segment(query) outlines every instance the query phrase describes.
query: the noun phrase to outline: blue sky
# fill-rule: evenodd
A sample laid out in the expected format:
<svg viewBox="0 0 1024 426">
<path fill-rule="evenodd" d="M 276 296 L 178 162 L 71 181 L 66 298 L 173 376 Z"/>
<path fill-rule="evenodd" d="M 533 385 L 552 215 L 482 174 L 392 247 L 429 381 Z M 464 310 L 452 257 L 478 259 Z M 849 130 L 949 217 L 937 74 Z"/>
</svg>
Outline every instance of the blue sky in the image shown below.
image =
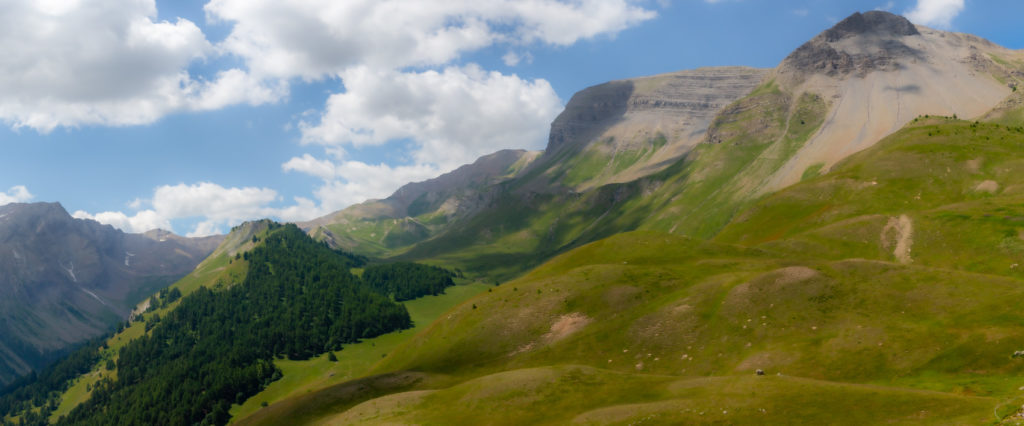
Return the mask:
<svg viewBox="0 0 1024 426">
<path fill-rule="evenodd" d="M 908 16 L 918 24 L 980 35 L 1006 47 L 1024 49 L 1024 34 L 1016 17 L 1024 16 L 1024 2 L 965 0 L 844 1 L 684 0 L 368 0 L 209 0 L 111 0 L 102 5 L 72 0 L 0 1 L 0 202 L 59 201 L 71 212 L 137 233 L 157 226 L 193 236 L 221 232 L 241 221 L 268 216 L 291 221 L 311 219 L 368 198 L 384 198 L 403 183 L 429 178 L 503 148 L 543 149 L 549 124 L 575 91 L 604 81 L 716 65 L 774 66 L 797 46 L 853 12 L 883 9 Z"/>
</svg>

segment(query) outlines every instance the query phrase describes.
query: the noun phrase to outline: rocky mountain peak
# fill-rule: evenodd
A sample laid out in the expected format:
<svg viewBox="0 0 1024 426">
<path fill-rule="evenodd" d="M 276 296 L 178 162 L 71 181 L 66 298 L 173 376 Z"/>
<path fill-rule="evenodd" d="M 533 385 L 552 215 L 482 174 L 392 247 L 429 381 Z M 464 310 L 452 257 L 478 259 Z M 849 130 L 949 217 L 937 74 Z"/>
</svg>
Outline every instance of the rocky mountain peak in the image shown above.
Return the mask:
<svg viewBox="0 0 1024 426">
<path fill-rule="evenodd" d="M 850 37 L 869 34 L 879 36 L 895 37 L 915 35 L 920 34 L 916 27 L 904 17 L 883 11 L 872 11 L 861 14 L 857 12 L 841 21 L 831 28 L 821 33 L 827 42 L 835 42 Z"/>
<path fill-rule="evenodd" d="M 55 203 L 38 202 L 36 203 L 13 203 L 4 205 L 0 205 L 0 215 L 5 215 L 9 217 L 64 218 L 71 219 L 71 217 L 60 203 Z"/>
<path fill-rule="evenodd" d="M 0 386 L 14 377 L 44 366 L 51 356 L 82 340 L 101 334 L 127 315 L 143 295 L 149 294 L 185 275 L 213 250 L 223 237 L 191 238 L 169 238 L 170 233 L 145 235 L 129 234 L 92 220 L 74 218 L 58 203 L 18 203 L 0 206 Z"/>
<path fill-rule="evenodd" d="M 927 60 L 925 53 L 910 44 L 908 38 L 922 35 L 917 28 L 904 17 L 881 11 L 854 14 L 805 43 L 784 59 L 780 67 L 780 74 L 788 81 L 798 83 L 810 75 L 821 74 L 833 77 L 842 77 L 850 75 L 861 77 L 873 71 L 897 71 L 905 61 Z"/>
</svg>

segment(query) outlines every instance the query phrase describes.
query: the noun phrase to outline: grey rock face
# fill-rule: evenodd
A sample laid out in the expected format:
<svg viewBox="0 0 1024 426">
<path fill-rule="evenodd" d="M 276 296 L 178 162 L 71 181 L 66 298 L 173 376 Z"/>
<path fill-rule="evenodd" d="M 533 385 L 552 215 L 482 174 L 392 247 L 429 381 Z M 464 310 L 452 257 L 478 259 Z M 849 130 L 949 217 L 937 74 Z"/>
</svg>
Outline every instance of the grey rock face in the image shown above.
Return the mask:
<svg viewBox="0 0 1024 426">
<path fill-rule="evenodd" d="M 558 152 L 563 146 L 595 137 L 624 115 L 632 97 L 634 89 L 634 83 L 629 80 L 610 82 L 588 88 L 574 94 L 563 111 L 552 123 L 546 153 Z"/>
<path fill-rule="evenodd" d="M 74 219 L 57 203 L 0 205 L 0 383 L 43 366 L 57 353 L 71 345 L 101 334 L 126 317 L 134 305 L 155 290 L 187 274 L 215 248 L 221 237 L 194 239 L 179 237 L 169 233 L 127 234 L 94 221 Z"/>
<path fill-rule="evenodd" d="M 901 61 L 907 60 L 924 59 L 922 53 L 903 42 L 903 37 L 921 35 L 916 27 L 905 18 L 887 12 L 873 11 L 862 14 L 855 13 L 801 46 L 788 56 L 781 65 L 784 70 L 804 75 L 818 73 L 833 76 L 855 75 L 860 76 L 875 70 L 894 71 L 899 69 Z"/>
<path fill-rule="evenodd" d="M 880 36 L 896 37 L 920 34 L 916 27 L 906 18 L 885 11 L 870 11 L 862 14 L 857 12 L 822 33 L 827 42 L 834 42 L 853 36 L 869 34 Z"/>
<path fill-rule="evenodd" d="M 768 71 L 745 67 L 712 67 L 641 78 L 609 82 L 582 90 L 572 97 L 561 114 L 553 121 L 545 155 L 550 156 L 569 146 L 578 148 L 592 141 L 614 125 L 627 121 L 641 121 L 667 119 L 677 128 L 691 128 L 691 132 L 701 132 L 722 108 L 750 92 L 762 81 Z"/>
</svg>

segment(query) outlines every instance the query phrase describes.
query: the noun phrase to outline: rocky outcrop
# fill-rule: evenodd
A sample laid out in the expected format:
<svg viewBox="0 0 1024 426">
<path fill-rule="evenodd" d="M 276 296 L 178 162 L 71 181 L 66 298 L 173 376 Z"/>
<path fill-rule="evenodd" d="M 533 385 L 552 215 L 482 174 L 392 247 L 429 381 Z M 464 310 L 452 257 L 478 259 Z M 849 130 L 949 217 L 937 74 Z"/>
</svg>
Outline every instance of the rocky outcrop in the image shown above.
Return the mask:
<svg viewBox="0 0 1024 426">
<path fill-rule="evenodd" d="M 768 70 L 743 67 L 712 67 L 611 82 L 587 88 L 573 95 L 562 113 L 553 121 L 545 156 L 553 156 L 565 149 L 581 149 L 588 144 L 606 137 L 630 139 L 626 128 L 644 127 L 650 134 L 659 129 L 669 140 L 691 140 L 705 129 L 712 119 L 722 108 L 750 92 L 762 82 Z"/>
<path fill-rule="evenodd" d="M 57 203 L 0 205 L 0 383 L 43 366 L 50 357 L 73 344 L 101 334 L 126 317 L 134 305 L 154 291 L 187 274 L 214 249 L 222 237 L 190 239 L 163 232 L 128 234 L 91 220 L 74 219 Z"/>
<path fill-rule="evenodd" d="M 820 34 L 827 42 L 834 42 L 851 37 L 869 35 L 881 37 L 898 37 L 916 35 L 920 34 L 915 26 L 904 17 L 883 11 L 870 11 L 863 14 L 856 12 L 829 29 Z"/>
<path fill-rule="evenodd" d="M 655 173 L 674 163 L 701 141 L 712 119 L 726 106 L 748 94 L 763 82 L 769 71 L 745 67 L 713 67 L 610 82 L 584 89 L 572 97 L 561 114 L 552 123 L 548 146 L 543 156 L 531 167 L 544 170 L 545 180 L 527 186 L 531 191 L 546 192 L 551 181 L 576 191 L 581 191 L 610 183 L 622 183 Z M 580 165 L 566 159 L 587 157 L 589 162 L 606 162 L 608 166 L 592 175 L 579 175 Z"/>
<path fill-rule="evenodd" d="M 874 11 L 851 16 L 805 43 L 785 59 L 775 71 L 781 89 L 796 96 L 806 92 L 819 95 L 829 103 L 829 112 L 820 129 L 772 176 L 765 180 L 764 191 L 774 191 L 797 182 L 806 170 L 813 166 L 825 171 L 842 159 L 871 146 L 920 115 L 956 116 L 967 119 L 978 118 L 998 105 L 1009 96 L 1020 72 L 1019 53 L 1001 47 L 975 36 L 937 30 L 912 24 L 904 18 L 887 12 Z"/>
<path fill-rule="evenodd" d="M 610 82 L 590 87 L 574 94 L 564 109 L 552 123 L 549 135 L 549 141 L 545 152 L 550 153 L 558 152 L 566 146 L 574 146 L 593 139 L 620 120 L 626 112 L 634 91 L 634 82 L 627 80 Z"/>
<path fill-rule="evenodd" d="M 924 52 L 907 45 L 902 37 L 920 35 L 916 27 L 905 18 L 887 12 L 873 11 L 862 14 L 855 13 L 796 49 L 782 62 L 782 68 L 789 70 L 801 76 L 812 74 L 821 73 L 831 76 L 842 76 L 852 74 L 861 77 L 874 70 L 895 71 L 900 67 L 901 61 L 910 60 L 924 60 Z"/>
</svg>

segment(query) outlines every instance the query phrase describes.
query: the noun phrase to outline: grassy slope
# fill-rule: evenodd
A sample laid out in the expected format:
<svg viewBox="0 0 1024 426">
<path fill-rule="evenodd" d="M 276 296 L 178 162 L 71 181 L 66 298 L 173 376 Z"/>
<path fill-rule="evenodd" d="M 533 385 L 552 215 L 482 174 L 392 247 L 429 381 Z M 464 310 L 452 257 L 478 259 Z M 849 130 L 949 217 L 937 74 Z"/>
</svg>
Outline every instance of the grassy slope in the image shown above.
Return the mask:
<svg viewBox="0 0 1024 426">
<path fill-rule="evenodd" d="M 872 419 L 937 420 L 949 418 L 992 419 L 996 406 L 1016 407 L 1017 389 L 1024 377 L 1024 362 L 1009 357 L 1024 339 L 1024 314 L 1002 301 L 1024 296 L 1022 282 L 1008 278 L 876 261 L 801 261 L 774 257 L 773 253 L 697 241 L 655 233 L 629 233 L 600 241 L 563 255 L 525 277 L 502 286 L 454 309 L 379 363 L 374 372 L 408 371 L 446 379 L 398 388 L 402 391 L 438 390 L 429 397 L 379 419 L 439 423 L 486 418 L 505 424 L 533 422 L 540 413 L 549 413 L 554 423 L 596 410 L 612 410 L 625 420 L 656 413 L 711 410 L 716 404 L 727 410 L 766 410 L 828 420 L 849 403 L 852 394 L 865 405 L 876 407 Z M 760 397 L 740 398 L 718 387 L 720 383 L 746 383 L 756 368 L 795 379 L 769 383 Z M 566 364 L 581 365 L 601 376 L 612 374 L 627 378 L 583 380 L 588 385 L 549 389 L 550 374 Z M 660 383 L 691 381 L 692 393 L 636 393 L 612 384 L 633 380 L 645 381 L 649 375 L 662 376 Z M 552 336 L 553 327 L 561 319 L 581 314 L 592 321 L 559 339 Z M 528 397 L 510 398 L 496 383 L 511 377 Z M 464 400 L 468 393 L 479 405 L 441 403 Z M 373 403 L 389 405 L 394 395 Z M 344 409 L 363 401 L 356 400 L 335 408 Z M 312 417 L 311 422 L 323 422 L 327 417 Z M 375 420 L 376 410 L 362 419 Z M 538 377 L 530 371 L 548 371 Z"/>
<path fill-rule="evenodd" d="M 720 241 L 765 247 L 788 253 L 812 253 L 834 259 L 856 257 L 894 261 L 892 236 L 883 237 L 883 231 L 894 217 L 906 215 L 912 223 L 912 242 L 909 255 L 914 263 L 947 267 L 985 273 L 1024 277 L 1024 270 L 1017 265 L 1024 253 L 1024 161 L 1024 128 L 942 119 L 931 119 L 915 123 L 881 142 L 875 148 L 853 156 L 826 175 L 812 179 L 768 197 L 740 216 L 716 238 Z"/>
<path fill-rule="evenodd" d="M 482 377 L 439 391 L 413 391 L 371 400 L 326 420 L 327 424 L 623 424 L 689 424 L 708 423 L 761 425 L 793 423 L 797 418 L 801 424 L 867 424 L 879 421 L 878 413 L 885 413 L 886 422 L 892 424 L 919 424 L 923 421 L 939 424 L 979 424 L 991 419 L 988 409 L 993 402 L 990 398 L 968 397 L 902 389 L 891 389 L 872 386 L 840 384 L 798 378 L 739 376 L 702 378 L 684 378 L 660 375 L 630 374 L 579 366 L 559 366 L 510 371 Z M 458 405 L 458 411 L 446 408 Z"/>
<path fill-rule="evenodd" d="M 136 321 L 129 327 L 107 339 L 108 349 L 102 351 L 101 360 L 90 372 L 73 380 L 72 384 L 61 397 L 61 403 L 51 416 L 51 422 L 70 412 L 74 407 L 88 399 L 91 394 L 89 388 L 102 378 L 107 377 L 116 379 L 116 370 L 108 371 L 105 367 L 106 360 L 111 359 L 116 361 L 119 349 L 130 341 L 143 335 L 145 331 L 145 323 Z M 168 288 L 178 288 L 184 297 L 202 286 L 213 288 L 240 282 L 244 279 L 248 264 L 243 260 L 234 260 L 225 253 L 216 254 L 202 263 L 192 272 Z M 176 302 L 146 314 L 146 316 L 156 314 L 163 316 L 181 302 Z"/>
<path fill-rule="evenodd" d="M 343 403 L 329 404 L 342 385 L 304 402 L 330 408 L 305 418 L 310 421 L 443 423 L 455 421 L 503 423 L 555 422 L 733 422 L 790 421 L 795 418 L 828 422 L 985 423 L 1014 413 L 1024 401 L 1024 360 L 1009 356 L 1024 348 L 1024 314 L 1011 301 L 1024 295 L 1018 262 L 1024 257 L 1024 132 L 1016 128 L 943 119 L 917 122 L 871 149 L 848 159 L 829 172 L 759 201 L 737 216 L 712 243 L 646 231 L 622 234 L 567 252 L 516 280 L 461 305 L 396 350 L 374 368 L 382 381 L 395 380 L 387 372 L 414 371 L 421 379 L 364 397 L 345 396 Z M 893 254 L 895 235 L 882 229 L 901 214 L 913 223 L 910 264 L 900 264 Z M 977 190 L 988 179 L 999 184 L 995 190 Z M 751 371 L 760 368 L 777 377 L 755 377 Z M 851 414 L 850 401 L 867 408 Z"/>
<path fill-rule="evenodd" d="M 244 259 L 234 259 L 234 254 L 251 249 L 254 244 L 251 240 L 253 236 L 265 237 L 268 221 L 246 222 L 235 228 L 212 254 L 187 275 L 168 287 L 179 289 L 183 297 L 189 295 L 200 287 L 219 288 L 243 282 L 249 266 Z M 116 370 L 108 371 L 105 367 L 106 359 L 117 361 L 118 351 L 130 341 L 145 334 L 145 322 L 135 321 L 128 327 L 110 337 L 107 341 L 108 349 L 102 351 L 100 361 L 90 372 L 75 379 L 61 397 L 61 402 L 50 418 L 52 422 L 71 411 L 74 407 L 87 400 L 91 394 L 89 388 L 103 377 L 116 379 Z M 165 316 L 167 312 L 177 307 L 179 300 L 169 305 L 144 314 Z"/>
<path fill-rule="evenodd" d="M 234 419 L 242 419 L 261 409 L 263 401 L 269 404 L 362 377 L 389 352 L 409 339 L 454 306 L 492 287 L 477 283 L 468 283 L 448 288 L 443 295 L 424 297 L 404 303 L 414 322 L 414 328 L 365 340 L 356 344 L 345 345 L 344 350 L 336 352 L 337 362 L 328 361 L 327 354 L 310 360 L 302 361 L 278 360 L 274 363 L 283 371 L 283 378 L 273 383 L 262 392 L 251 398 L 242 405 L 233 405 L 231 413 Z"/>
<path fill-rule="evenodd" d="M 742 208 L 760 197 L 760 183 L 785 163 L 820 126 L 827 111 L 826 101 L 814 94 L 793 95 L 781 91 L 771 81 L 729 107 L 711 126 L 716 143 L 700 145 L 675 165 L 659 173 L 630 183 L 606 185 L 581 194 L 524 194 L 520 192 L 528 182 L 549 179 L 556 185 L 576 182 L 573 175 L 591 176 L 598 164 L 608 167 L 608 159 L 590 161 L 588 157 L 548 160 L 555 165 L 546 175 L 537 169 L 508 184 L 493 208 L 403 252 L 400 257 L 413 260 L 428 259 L 481 275 L 483 279 L 503 281 L 516 277 L 556 255 L 583 244 L 628 230 L 649 229 L 703 237 L 714 235 Z M 569 175 L 559 168 L 560 163 L 576 164 L 582 170 Z M 581 162 L 595 162 L 585 168 Z"/>
</svg>

